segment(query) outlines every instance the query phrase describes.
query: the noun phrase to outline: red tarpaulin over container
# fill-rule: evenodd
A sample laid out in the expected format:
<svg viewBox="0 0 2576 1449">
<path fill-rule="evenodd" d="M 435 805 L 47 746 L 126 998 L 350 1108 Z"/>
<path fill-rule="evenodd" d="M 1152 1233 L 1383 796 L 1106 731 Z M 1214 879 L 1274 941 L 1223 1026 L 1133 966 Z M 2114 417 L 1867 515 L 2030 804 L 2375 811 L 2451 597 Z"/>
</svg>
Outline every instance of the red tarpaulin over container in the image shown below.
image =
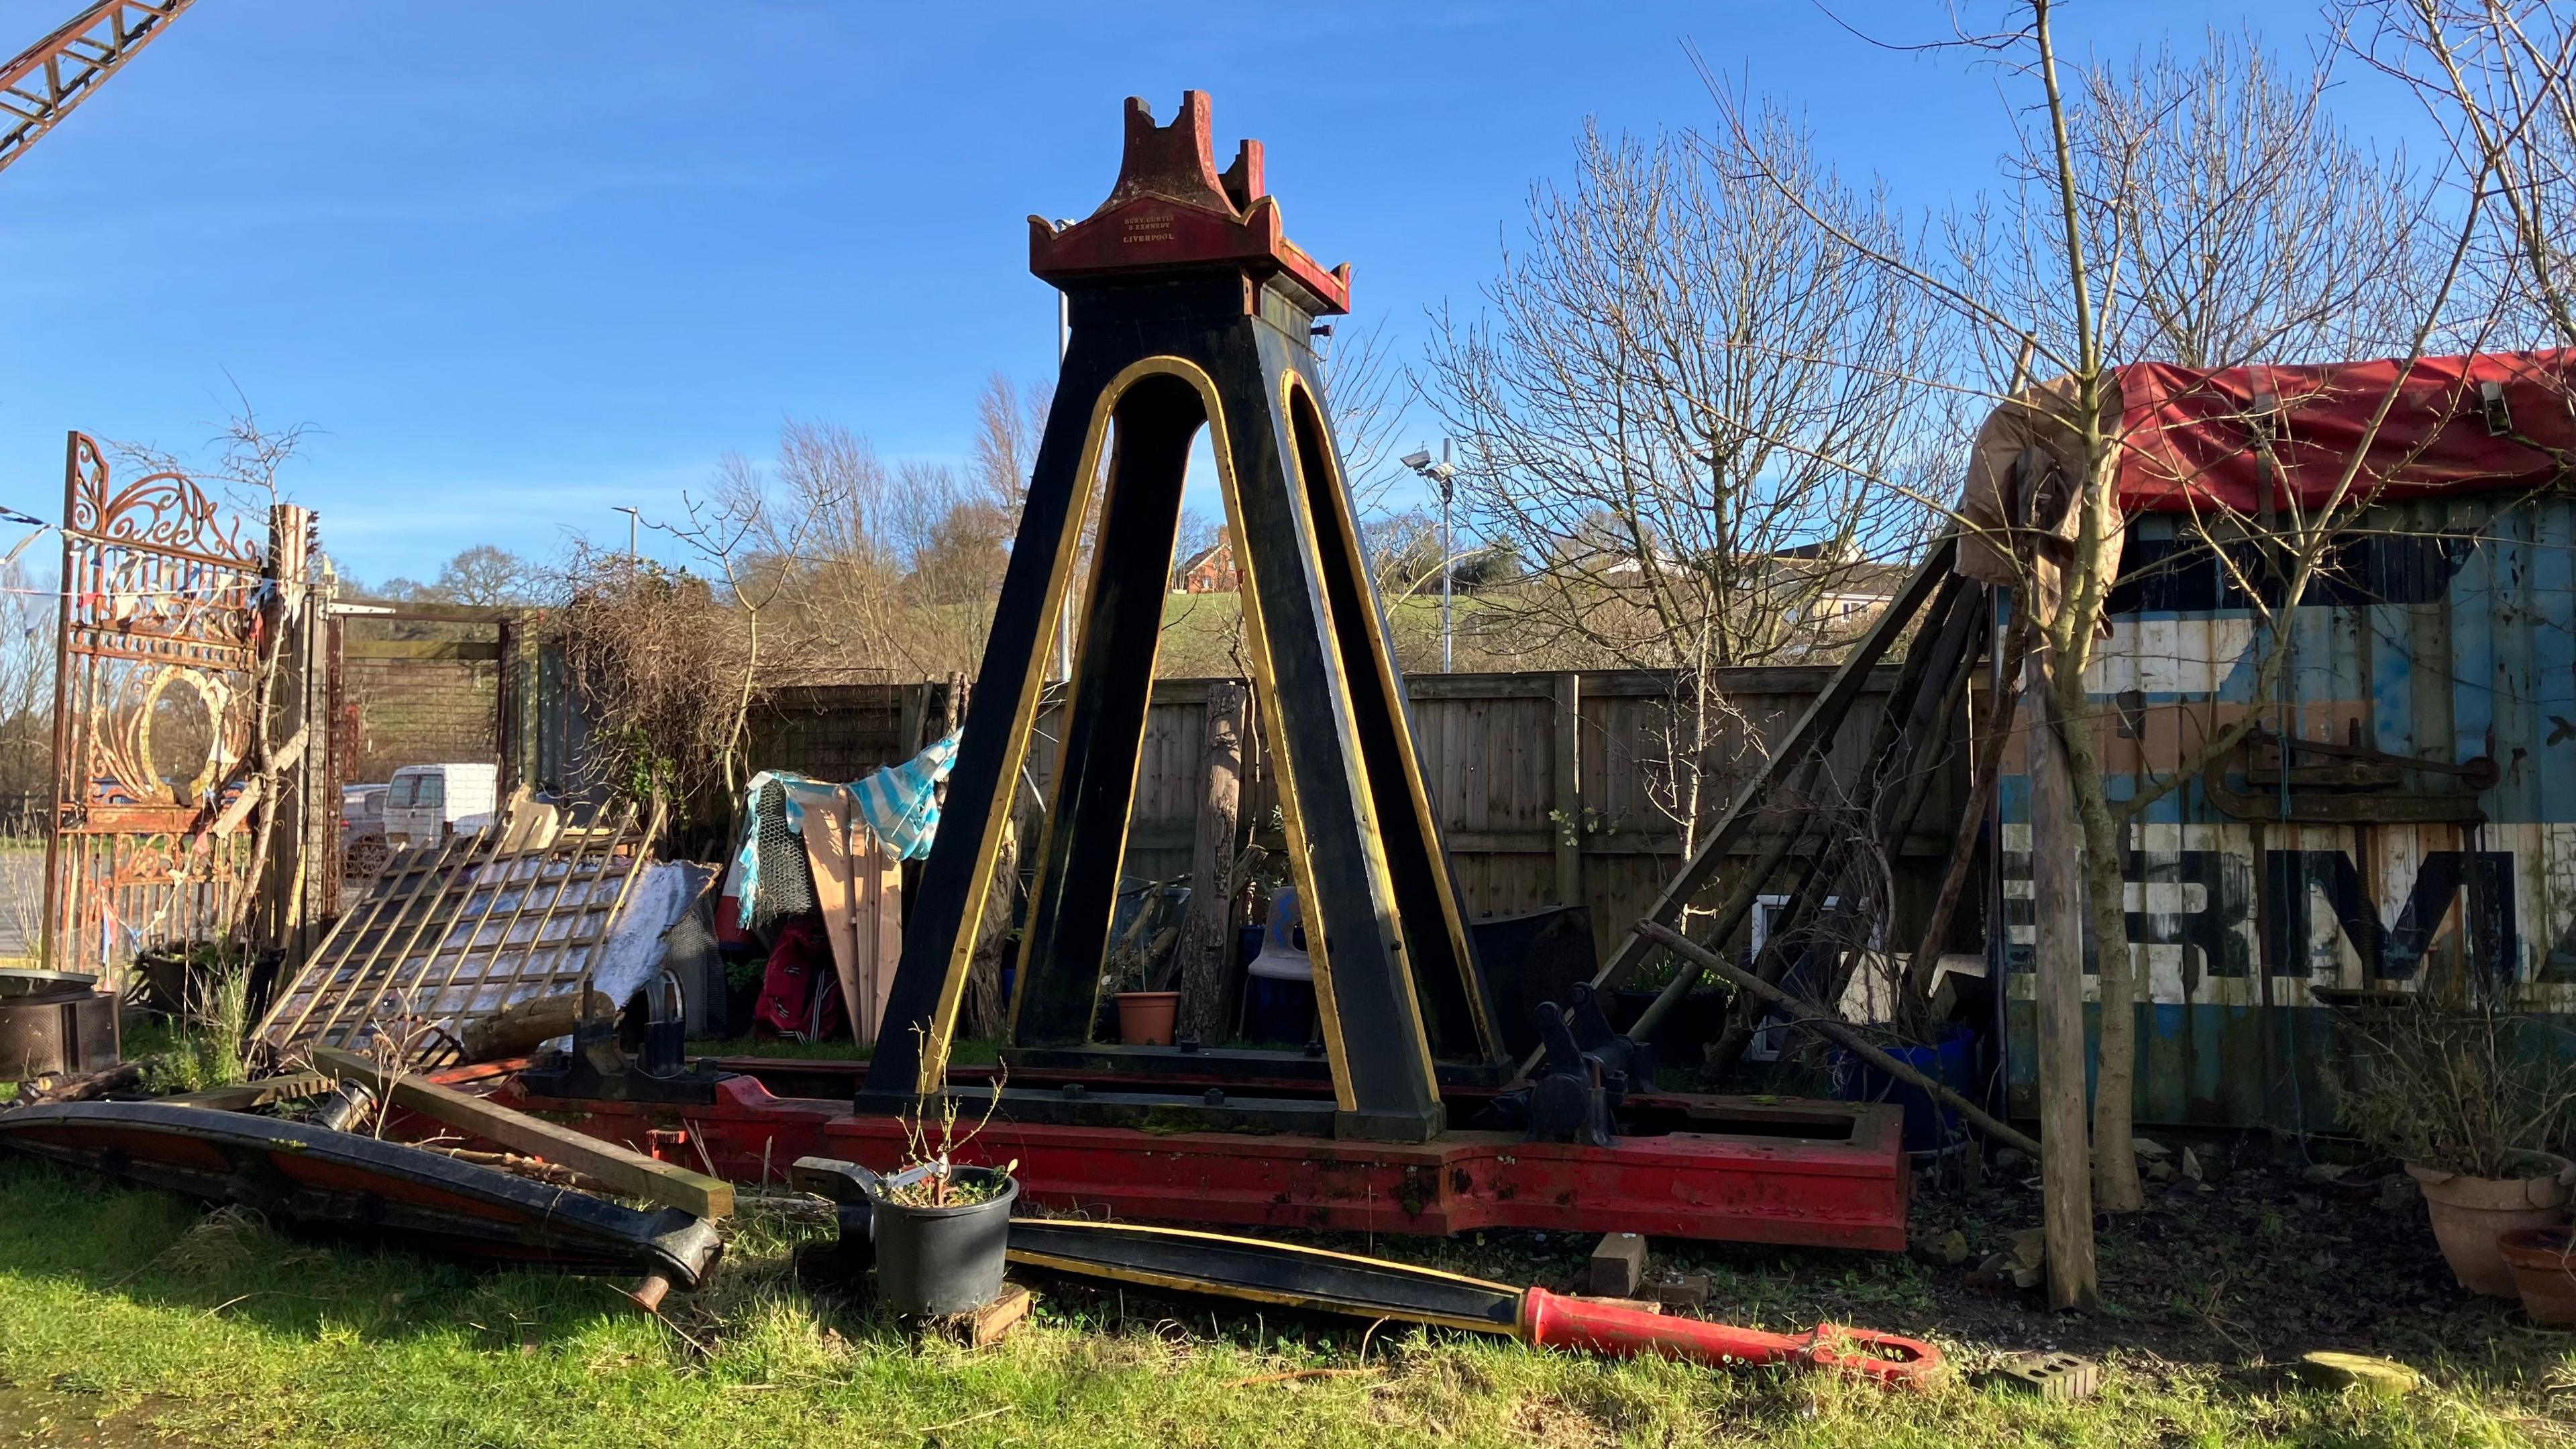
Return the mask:
<svg viewBox="0 0 2576 1449">
<path fill-rule="evenodd" d="M 2197 369 L 2147 362 L 2115 370 L 2106 405 L 2119 419 L 2116 499 L 2122 511 L 2261 514 L 2271 487 L 2273 507 L 2394 501 L 2447 492 L 2506 490 L 2550 486 L 2576 468 L 2576 350 L 2559 350 L 2316 365 Z M 2062 377 L 2033 387 L 1991 413 L 1975 440 L 1961 505 L 1960 573 L 1996 584 L 2012 584 L 2016 573 L 2000 541 L 2009 531 L 2016 458 L 2036 446 L 2063 479 L 2081 472 L 2081 440 L 2064 420 L 2073 414 L 2073 384 Z M 2063 511 L 2039 521 L 2040 531 L 2070 542 L 2076 536 L 2077 512 L 2063 507 L 2066 489 L 2043 487 Z M 2346 474 L 2368 437 L 2362 468 Z"/>
<path fill-rule="evenodd" d="M 2287 490 L 2270 499 L 2274 506 L 2409 499 L 2440 492 L 2541 487 L 2554 482 L 2576 461 L 2576 350 L 2297 366 L 2194 370 L 2161 363 L 2134 364 L 2119 370 L 2122 444 L 2117 495 L 2124 512 L 2222 509 L 2248 515 L 2261 511 L 2273 465 Z M 2270 464 L 2256 441 L 2264 426 L 2273 433 Z M 2346 476 L 2366 437 L 2369 443 L 2361 470 Z"/>
</svg>

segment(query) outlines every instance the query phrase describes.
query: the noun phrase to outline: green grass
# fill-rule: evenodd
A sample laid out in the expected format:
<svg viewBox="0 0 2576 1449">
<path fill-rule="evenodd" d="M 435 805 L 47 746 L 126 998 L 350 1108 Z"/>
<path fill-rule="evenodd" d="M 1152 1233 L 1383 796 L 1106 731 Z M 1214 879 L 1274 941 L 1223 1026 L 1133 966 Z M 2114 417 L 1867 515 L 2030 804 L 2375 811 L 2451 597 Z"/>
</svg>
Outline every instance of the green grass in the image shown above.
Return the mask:
<svg viewBox="0 0 2576 1449">
<path fill-rule="evenodd" d="M 2442 1387 L 2395 1403 L 2285 1389 L 2222 1366 L 2122 1361 L 2096 1402 L 2057 1407 L 1959 1383 L 1925 1397 L 1897 1396 L 1823 1377 L 1719 1372 L 1661 1362 L 1614 1364 L 1466 1337 L 1297 1323 L 1050 1287 L 1038 1321 L 994 1350 L 916 1344 L 869 1310 L 831 1307 L 792 1287 L 784 1265 L 795 1231 L 776 1219 L 745 1221 L 707 1291 L 675 1300 L 667 1323 L 640 1317 L 603 1282 L 474 1272 L 393 1252 L 317 1245 L 273 1232 L 251 1218 L 15 1161 L 0 1162 L 0 1376 L 10 1387 L 0 1431 L 33 1415 L 57 1424 L 110 1420 L 131 1437 L 108 1442 L 368 1446 L 690 1446 L 981 1445 L 1530 1445 L 1767 1443 L 1793 1446 L 2230 1445 L 2257 1442 L 2393 1446 L 2567 1442 L 2543 1388 L 2515 1389 L 2473 1367 L 2433 1365 Z M 1363 1370 L 1348 1376 L 1247 1383 L 1315 1366 Z M 1902 1260 L 1870 1260 L 1866 1271 L 1905 1276 Z"/>
</svg>

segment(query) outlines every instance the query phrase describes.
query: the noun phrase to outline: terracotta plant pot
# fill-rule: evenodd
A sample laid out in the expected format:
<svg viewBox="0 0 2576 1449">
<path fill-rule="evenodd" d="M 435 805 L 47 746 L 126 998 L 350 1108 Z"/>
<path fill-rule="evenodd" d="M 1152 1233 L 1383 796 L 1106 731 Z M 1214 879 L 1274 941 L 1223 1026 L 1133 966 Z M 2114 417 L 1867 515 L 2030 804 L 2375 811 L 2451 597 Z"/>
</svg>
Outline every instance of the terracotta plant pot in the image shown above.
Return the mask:
<svg viewBox="0 0 2576 1449">
<path fill-rule="evenodd" d="M 2536 1323 L 2576 1327 L 2576 1234 L 2565 1228 L 2528 1228 L 2502 1234 L 2497 1246 L 2509 1268 L 2527 1314 Z"/>
<path fill-rule="evenodd" d="M 1123 1044 L 1168 1046 L 1174 1043 L 1179 992 L 1117 992 L 1115 999 L 1119 1017 L 1121 1040 Z"/>
<path fill-rule="evenodd" d="M 2576 1164 L 2550 1153 L 2527 1154 L 2547 1169 L 2527 1178 L 2482 1179 L 2409 1163 L 2406 1170 L 2421 1184 L 2442 1255 L 2463 1287 L 2478 1294 L 2511 1299 L 2519 1296 L 2514 1277 L 2497 1245 L 2499 1236 L 2524 1229 L 2551 1227 L 2559 1221 L 2576 1177 Z"/>
</svg>

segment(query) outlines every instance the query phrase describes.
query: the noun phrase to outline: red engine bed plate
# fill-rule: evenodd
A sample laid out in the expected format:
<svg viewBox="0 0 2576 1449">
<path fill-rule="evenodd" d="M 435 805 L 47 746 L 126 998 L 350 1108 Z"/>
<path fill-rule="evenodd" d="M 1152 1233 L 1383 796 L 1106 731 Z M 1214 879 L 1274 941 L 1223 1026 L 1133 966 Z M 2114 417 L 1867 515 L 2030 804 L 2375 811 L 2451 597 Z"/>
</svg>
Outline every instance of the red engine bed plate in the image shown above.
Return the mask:
<svg viewBox="0 0 2576 1449">
<path fill-rule="evenodd" d="M 991 1122 L 958 1156 L 965 1162 L 998 1166 L 1015 1160 L 1025 1199 L 1042 1208 L 1140 1221 L 1443 1235 L 1500 1228 L 1601 1232 L 1888 1251 L 1904 1250 L 1910 1183 L 1899 1108 L 1876 1104 L 1660 1095 L 1630 1102 L 1693 1129 L 1620 1138 L 1607 1148 L 1525 1141 L 1510 1133 L 1454 1131 L 1418 1146 L 1320 1138 Z M 495 1098 L 637 1150 L 744 1182 L 780 1182 L 798 1156 L 827 1155 L 890 1171 L 905 1152 L 904 1124 L 890 1117 L 854 1115 L 838 1101 L 773 1096 L 755 1076 L 739 1075 L 721 1082 L 712 1106 L 688 1106 L 528 1097 L 510 1080 Z"/>
</svg>

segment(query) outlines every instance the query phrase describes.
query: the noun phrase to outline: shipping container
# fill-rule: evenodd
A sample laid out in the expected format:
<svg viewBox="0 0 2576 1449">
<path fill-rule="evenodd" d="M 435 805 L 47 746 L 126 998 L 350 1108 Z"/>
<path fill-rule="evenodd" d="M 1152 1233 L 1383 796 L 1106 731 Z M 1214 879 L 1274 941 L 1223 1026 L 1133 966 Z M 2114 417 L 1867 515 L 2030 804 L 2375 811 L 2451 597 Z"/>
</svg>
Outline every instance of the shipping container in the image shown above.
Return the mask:
<svg viewBox="0 0 2576 1449">
<path fill-rule="evenodd" d="M 2415 990 L 2452 972 L 2480 972 L 2526 1009 L 2563 1017 L 2576 1010 L 2576 501 L 2561 487 L 2474 480 L 2357 510 L 2338 529 L 2329 571 L 2289 614 L 2278 685 L 2258 696 L 2257 666 L 2276 642 L 2237 583 L 2262 569 L 2240 542 L 2232 574 L 2206 537 L 2227 535 L 2205 512 L 2143 511 L 2131 515 L 2106 638 L 2085 682 L 2115 799 L 2131 796 L 2188 763 L 2201 738 L 2253 710 L 2263 729 L 2327 747 L 2282 763 L 2260 736 L 2151 803 L 2134 829 L 2126 863 L 2128 934 L 2144 977 L 2135 1106 L 2140 1122 L 2311 1130 L 2333 1127 L 2334 1023 L 2320 990 Z M 2035 1116 L 2029 783 L 2010 762 L 1998 795 L 2010 1106 Z M 2088 1034 L 2100 1019 L 2088 944 Z M 2549 406 L 2550 399 L 2517 395 L 2518 410 Z"/>
</svg>

